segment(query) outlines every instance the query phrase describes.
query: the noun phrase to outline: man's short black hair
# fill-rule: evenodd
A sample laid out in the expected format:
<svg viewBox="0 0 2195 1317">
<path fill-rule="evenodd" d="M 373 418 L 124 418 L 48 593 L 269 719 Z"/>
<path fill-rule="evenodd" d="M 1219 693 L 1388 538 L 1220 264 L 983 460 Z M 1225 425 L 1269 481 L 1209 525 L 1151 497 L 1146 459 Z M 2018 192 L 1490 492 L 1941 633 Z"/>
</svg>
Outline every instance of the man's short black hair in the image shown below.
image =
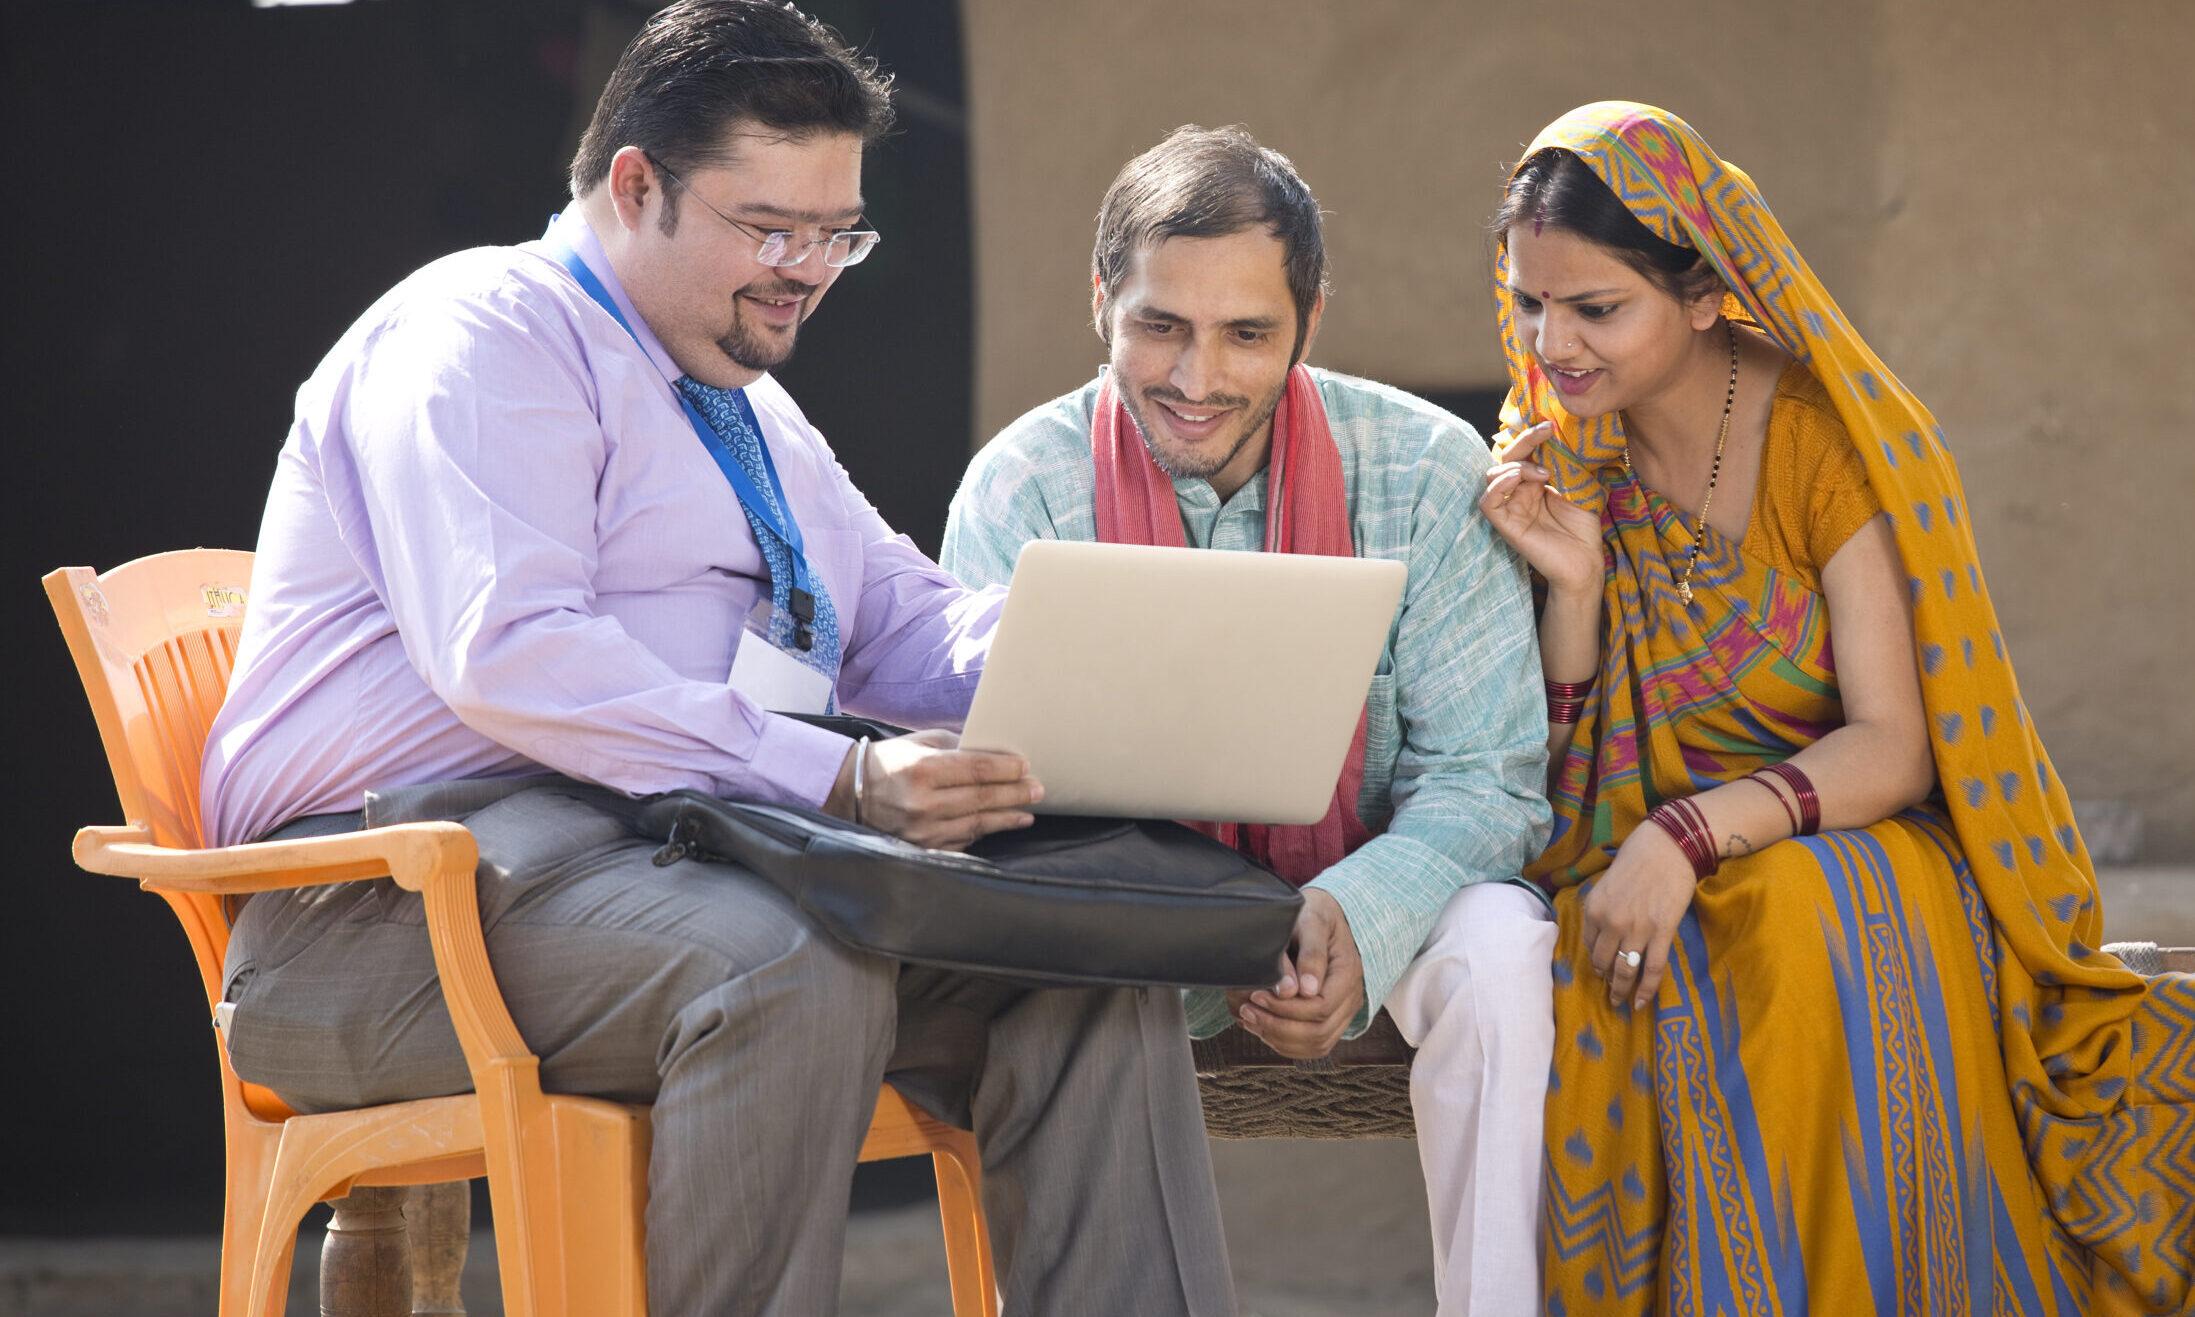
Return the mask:
<svg viewBox="0 0 2195 1317">
<path fill-rule="evenodd" d="M 853 52 L 830 28 L 778 0 L 682 0 L 652 15 L 622 54 L 605 87 L 572 162 L 569 181 L 574 197 L 583 195 L 607 179 L 612 159 L 624 146 L 637 146 L 669 172 L 685 178 L 691 170 L 723 162 L 726 129 L 742 121 L 797 140 L 820 133 L 846 133 L 872 143 L 893 125 L 892 80 L 871 58 Z M 666 224 L 675 224 L 676 184 L 665 178 Z"/>
</svg>

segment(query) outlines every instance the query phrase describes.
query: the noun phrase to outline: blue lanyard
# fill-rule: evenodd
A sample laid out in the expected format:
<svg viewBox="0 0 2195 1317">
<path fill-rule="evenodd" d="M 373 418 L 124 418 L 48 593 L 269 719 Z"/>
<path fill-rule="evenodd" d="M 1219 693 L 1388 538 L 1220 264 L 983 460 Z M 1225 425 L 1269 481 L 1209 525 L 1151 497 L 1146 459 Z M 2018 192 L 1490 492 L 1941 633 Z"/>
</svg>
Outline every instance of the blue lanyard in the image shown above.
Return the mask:
<svg viewBox="0 0 2195 1317">
<path fill-rule="evenodd" d="M 794 578 L 789 594 L 789 610 L 794 617 L 796 642 L 803 651 L 811 648 L 815 606 L 801 534 L 756 416 L 742 388 L 733 395 L 744 419 L 753 428 L 776 502 L 773 508 L 697 406 L 675 387 L 671 390 L 697 435 L 754 521 L 785 545 Z M 596 275 L 567 243 L 550 238 L 551 251 L 594 302 L 602 308 L 640 345 L 640 339 Z"/>
</svg>

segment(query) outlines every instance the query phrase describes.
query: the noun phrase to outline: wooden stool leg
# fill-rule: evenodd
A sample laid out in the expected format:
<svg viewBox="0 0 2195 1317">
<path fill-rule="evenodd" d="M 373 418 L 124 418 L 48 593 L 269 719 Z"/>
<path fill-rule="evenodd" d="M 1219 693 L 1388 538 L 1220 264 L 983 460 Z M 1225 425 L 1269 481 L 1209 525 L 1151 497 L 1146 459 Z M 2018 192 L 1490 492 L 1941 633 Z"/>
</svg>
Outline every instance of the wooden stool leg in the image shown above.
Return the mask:
<svg viewBox="0 0 2195 1317">
<path fill-rule="evenodd" d="M 402 1211 L 408 1227 L 411 1265 L 411 1317 L 466 1317 L 459 1286 L 469 1246 L 470 1183 L 462 1182 L 414 1186 L 409 1191 Z"/>
<path fill-rule="evenodd" d="M 411 1310 L 411 1269 L 408 1239 L 402 1208 L 407 1188 L 359 1188 L 332 1203 L 333 1213 L 322 1250 L 320 1278 L 320 1310 L 322 1317 L 409 1317 Z"/>
</svg>

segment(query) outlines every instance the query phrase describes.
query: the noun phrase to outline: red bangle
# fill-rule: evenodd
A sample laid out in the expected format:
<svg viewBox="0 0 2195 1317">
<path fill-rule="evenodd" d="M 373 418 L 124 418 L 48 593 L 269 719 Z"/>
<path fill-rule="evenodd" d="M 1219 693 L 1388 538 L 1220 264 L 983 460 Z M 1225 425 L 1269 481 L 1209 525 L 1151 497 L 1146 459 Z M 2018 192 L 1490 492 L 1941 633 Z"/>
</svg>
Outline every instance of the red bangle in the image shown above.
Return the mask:
<svg viewBox="0 0 2195 1317">
<path fill-rule="evenodd" d="M 1718 867 L 1711 838 L 1698 811 L 1686 801 L 1679 799 L 1666 802 L 1648 817 L 1675 840 L 1691 865 L 1697 879 L 1703 879 Z"/>
<path fill-rule="evenodd" d="M 1769 791 L 1786 813 L 1793 836 L 1800 835 L 1801 821 L 1798 813 L 1781 787 L 1776 784 L 1779 780 L 1761 770 L 1748 775 L 1740 780 L 1754 783 Z"/>
<path fill-rule="evenodd" d="M 1594 683 L 1591 679 L 1581 682 L 1559 682 L 1545 679 L 1544 683 L 1548 706 L 1548 716 L 1551 723 L 1574 724 L 1581 717 L 1586 697 Z"/>
<path fill-rule="evenodd" d="M 1703 813 L 1688 798 L 1673 798 L 1665 801 L 1647 816 L 1647 820 L 1661 829 L 1674 840 L 1693 867 L 1696 879 L 1704 879 L 1719 869 L 1719 857 Z"/>
<path fill-rule="evenodd" d="M 1800 819 L 1797 835 L 1810 836 L 1818 833 L 1820 825 L 1820 805 L 1815 789 L 1805 773 L 1786 761 L 1765 766 L 1761 771 L 1774 775 L 1790 786 L 1797 800 Z"/>
<path fill-rule="evenodd" d="M 1720 853 L 1703 812 L 1692 798 L 1678 798 L 1675 803 L 1690 818 L 1697 843 L 1696 853 L 1693 859 L 1696 876 L 1703 878 L 1719 869 Z"/>
</svg>

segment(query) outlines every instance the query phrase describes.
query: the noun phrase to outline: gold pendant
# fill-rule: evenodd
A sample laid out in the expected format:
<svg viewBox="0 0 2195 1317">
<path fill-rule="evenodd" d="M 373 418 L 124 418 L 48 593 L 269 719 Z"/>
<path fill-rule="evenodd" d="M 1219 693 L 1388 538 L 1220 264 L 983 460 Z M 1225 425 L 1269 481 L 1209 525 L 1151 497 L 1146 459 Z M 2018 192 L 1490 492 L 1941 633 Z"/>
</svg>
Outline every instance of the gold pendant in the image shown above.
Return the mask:
<svg viewBox="0 0 2195 1317">
<path fill-rule="evenodd" d="M 1680 579 L 1677 583 L 1677 589 L 1682 603 L 1689 606 L 1693 600 L 1692 592 L 1688 579 Z"/>
</svg>

